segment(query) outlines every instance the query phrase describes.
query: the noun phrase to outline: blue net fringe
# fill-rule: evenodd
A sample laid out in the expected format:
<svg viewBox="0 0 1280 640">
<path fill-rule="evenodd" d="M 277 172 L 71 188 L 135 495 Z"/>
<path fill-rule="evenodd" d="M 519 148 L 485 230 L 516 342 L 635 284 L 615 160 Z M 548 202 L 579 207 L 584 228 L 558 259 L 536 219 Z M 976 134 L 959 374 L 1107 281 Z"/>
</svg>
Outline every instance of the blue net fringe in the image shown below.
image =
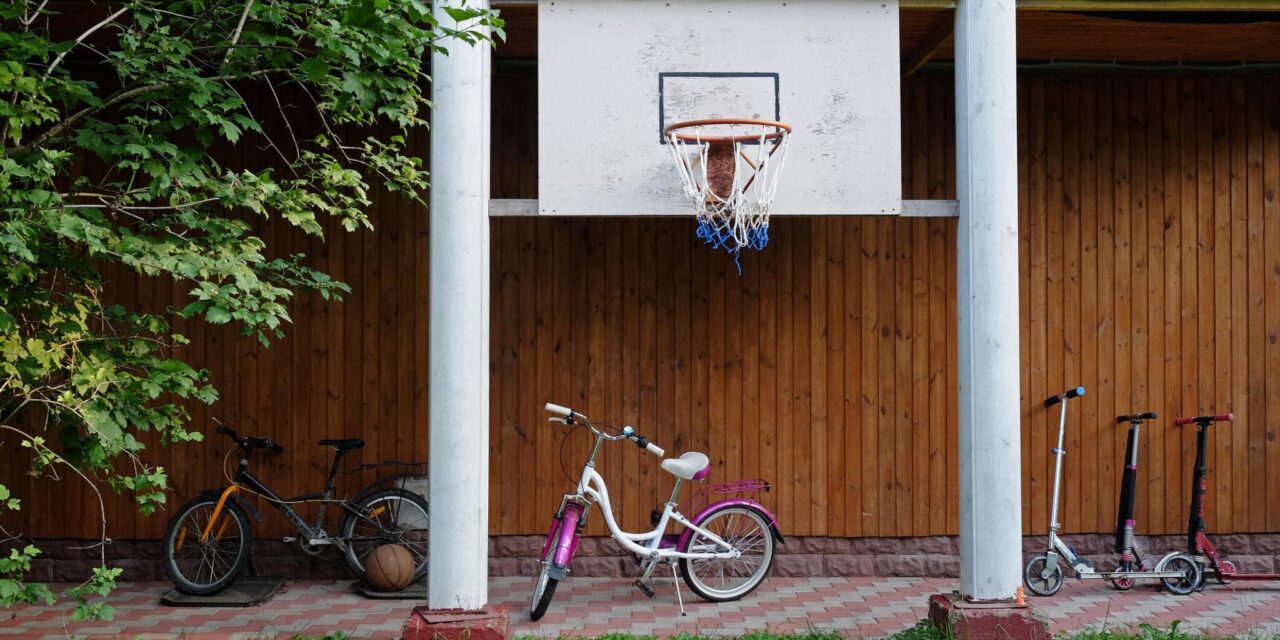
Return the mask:
<svg viewBox="0 0 1280 640">
<path fill-rule="evenodd" d="M 769 237 L 767 224 L 747 231 L 747 242 L 743 244 L 736 241 L 733 234 L 721 225 L 700 219 L 697 223 L 696 236 L 715 249 L 723 249 L 733 255 L 739 275 L 741 275 L 740 253 L 742 249 L 763 250 L 768 243 Z"/>
</svg>

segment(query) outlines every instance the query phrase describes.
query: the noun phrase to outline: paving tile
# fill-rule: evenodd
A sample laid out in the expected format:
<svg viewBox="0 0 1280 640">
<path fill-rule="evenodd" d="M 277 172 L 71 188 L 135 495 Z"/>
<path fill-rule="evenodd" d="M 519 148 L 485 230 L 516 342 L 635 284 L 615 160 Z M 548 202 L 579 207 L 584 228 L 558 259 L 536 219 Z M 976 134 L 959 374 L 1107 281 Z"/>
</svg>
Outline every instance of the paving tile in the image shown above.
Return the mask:
<svg viewBox="0 0 1280 640">
<path fill-rule="evenodd" d="M 744 600 L 718 605 L 697 600 L 685 589 L 687 616 L 681 617 L 670 579 L 655 581 L 657 595 L 646 599 L 626 579 L 572 578 L 564 583 L 546 617 L 537 624 L 527 620 L 527 595 L 531 577 L 494 578 L 490 591 L 492 601 L 510 607 L 514 633 L 542 637 L 597 635 L 617 631 L 665 636 L 683 632 L 729 635 L 759 630 L 794 631 L 814 627 L 837 630 L 851 637 L 881 637 L 910 626 L 925 613 L 927 595 L 953 590 L 955 580 L 908 578 L 773 578 Z M 416 601 L 366 600 L 351 592 L 349 583 L 341 581 L 292 582 L 270 602 L 254 608 L 169 608 L 158 604 L 168 585 L 157 583 L 124 584 L 111 598 L 118 612 L 113 622 L 70 623 L 65 608 L 26 606 L 9 611 L 0 626 L 2 640 L 65 639 L 69 633 L 90 640 L 138 636 L 147 640 L 287 637 L 297 633 L 319 634 L 340 629 L 352 638 L 371 639 L 397 638 Z M 1205 632 L 1261 635 L 1280 633 L 1280 584 L 1219 587 L 1189 596 L 1173 596 L 1145 586 L 1126 592 L 1115 591 L 1102 582 L 1071 582 L 1056 597 L 1032 601 L 1054 622 L 1054 631 L 1132 626 L 1140 623 L 1167 624 L 1180 619 L 1186 629 Z"/>
</svg>

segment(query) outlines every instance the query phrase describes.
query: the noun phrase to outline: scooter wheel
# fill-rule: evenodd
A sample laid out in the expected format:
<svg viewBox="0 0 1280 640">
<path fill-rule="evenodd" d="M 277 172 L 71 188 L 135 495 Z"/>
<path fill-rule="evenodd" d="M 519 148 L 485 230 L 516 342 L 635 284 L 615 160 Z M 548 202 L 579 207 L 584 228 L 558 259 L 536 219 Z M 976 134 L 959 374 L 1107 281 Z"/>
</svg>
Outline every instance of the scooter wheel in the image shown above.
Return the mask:
<svg viewBox="0 0 1280 640">
<path fill-rule="evenodd" d="M 1187 554 L 1174 554 L 1163 560 L 1156 568 L 1156 572 L 1179 572 L 1181 576 L 1160 579 L 1164 587 L 1170 592 L 1177 595 L 1189 595 L 1201 587 L 1204 581 L 1204 576 L 1198 563 Z"/>
<path fill-rule="evenodd" d="M 1052 596 L 1060 589 L 1064 581 L 1064 576 L 1060 566 L 1055 563 L 1053 567 L 1046 567 L 1048 560 L 1047 555 L 1039 555 L 1034 557 L 1029 561 L 1024 570 L 1024 583 L 1029 591 L 1036 596 Z"/>
<path fill-rule="evenodd" d="M 1218 582 L 1223 585 L 1227 585 L 1233 583 L 1233 577 L 1238 570 L 1234 563 L 1229 560 L 1221 559 L 1216 564 L 1214 570 L 1215 576 Z"/>
<path fill-rule="evenodd" d="M 1126 591 L 1132 589 L 1135 585 L 1136 581 L 1134 578 L 1123 577 L 1119 578 L 1116 578 L 1111 581 L 1112 586 L 1117 590 Z"/>
</svg>

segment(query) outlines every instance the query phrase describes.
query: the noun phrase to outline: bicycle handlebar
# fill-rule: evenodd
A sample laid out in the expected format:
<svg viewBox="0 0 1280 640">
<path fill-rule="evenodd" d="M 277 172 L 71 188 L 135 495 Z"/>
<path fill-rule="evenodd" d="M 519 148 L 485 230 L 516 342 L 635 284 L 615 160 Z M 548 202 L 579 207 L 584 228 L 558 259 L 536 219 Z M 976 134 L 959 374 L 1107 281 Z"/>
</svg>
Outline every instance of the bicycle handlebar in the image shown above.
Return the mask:
<svg viewBox="0 0 1280 640">
<path fill-rule="evenodd" d="M 238 446 L 247 451 L 256 448 L 266 449 L 275 453 L 283 453 L 284 449 L 282 445 L 275 443 L 268 438 L 248 436 L 243 438 L 239 437 L 236 431 L 226 426 L 216 418 L 212 419 L 217 425 L 216 431 L 217 433 L 226 435 L 234 441 Z"/>
<path fill-rule="evenodd" d="M 1206 415 L 1191 417 L 1178 418 L 1175 422 L 1176 425 L 1181 426 L 1193 423 L 1199 423 L 1207 425 L 1212 422 L 1225 421 L 1232 421 L 1234 417 L 1233 413 L 1225 413 L 1227 414 L 1210 415 Z"/>
<path fill-rule="evenodd" d="M 565 418 L 568 418 L 574 414 L 574 410 L 549 402 L 544 404 L 544 409 L 548 412 L 560 415 Z"/>
<path fill-rule="evenodd" d="M 615 440 L 630 439 L 640 448 L 660 458 L 665 456 L 665 450 L 638 433 L 630 425 L 624 427 L 619 435 L 612 435 L 597 429 L 586 416 L 566 407 L 549 402 L 545 402 L 544 408 L 547 412 L 555 414 L 560 418 L 550 418 L 549 420 L 555 422 L 563 422 L 567 424 L 574 424 L 574 419 L 578 418 L 596 437 L 605 440 Z"/>
<path fill-rule="evenodd" d="M 1156 420 L 1159 415 L 1155 412 L 1147 412 L 1143 413 L 1117 416 L 1116 421 L 1118 423 L 1122 423 L 1141 422 L 1145 420 Z"/>
<path fill-rule="evenodd" d="M 1065 399 L 1069 399 L 1084 395 L 1086 389 L 1082 386 L 1078 386 L 1061 393 L 1047 398 L 1044 402 L 1044 406 L 1049 407 L 1053 406 Z"/>
</svg>

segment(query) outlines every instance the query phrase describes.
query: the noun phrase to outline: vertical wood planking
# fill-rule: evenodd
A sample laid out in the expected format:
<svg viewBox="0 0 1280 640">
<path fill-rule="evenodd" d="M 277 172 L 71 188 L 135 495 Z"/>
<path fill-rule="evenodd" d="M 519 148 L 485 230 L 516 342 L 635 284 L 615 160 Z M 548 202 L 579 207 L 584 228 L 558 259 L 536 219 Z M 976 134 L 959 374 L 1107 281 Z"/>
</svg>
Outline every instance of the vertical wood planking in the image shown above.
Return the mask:
<svg viewBox="0 0 1280 640">
<path fill-rule="evenodd" d="M 763 475 L 777 486 L 767 497 L 789 534 L 845 536 L 948 534 L 956 531 L 954 220 L 854 217 L 774 219 L 772 245 L 761 255 L 744 256 L 741 276 L 728 257 L 697 242 L 686 219 L 496 219 L 493 224 L 491 511 L 494 533 L 539 533 L 568 483 L 558 463 L 563 431 L 547 424 L 541 406 L 547 399 L 576 404 L 605 423 L 633 423 L 673 453 L 701 449 L 715 458 L 714 479 Z M 1275 435 L 1280 379 L 1280 222 L 1280 101 L 1275 78 L 1222 79 L 1129 77 L 1069 78 L 1027 74 L 1020 78 L 1019 145 L 1025 500 L 1026 529 L 1041 533 L 1047 523 L 1055 412 L 1041 407 L 1042 398 L 1077 383 L 1090 393 L 1071 408 L 1063 520 L 1067 532 L 1111 530 L 1124 432 L 1111 422 L 1115 414 L 1156 409 L 1163 418 L 1144 432 L 1138 516 L 1143 533 L 1176 533 L 1183 530 L 1194 434 L 1167 424 L 1178 413 L 1234 410 L 1237 422 L 1211 432 L 1210 525 L 1213 531 L 1267 531 L 1280 526 L 1280 444 Z M 426 215 L 420 206 L 377 194 L 374 231 L 349 236 L 334 228 L 324 244 L 276 224 L 259 229 L 273 256 L 302 251 L 354 288 L 338 305 L 301 295 L 291 303 L 292 333 L 264 350 L 230 328 L 190 323 L 187 358 L 210 369 L 223 397 L 213 408 L 194 407 L 192 428 L 207 431 L 209 415 L 285 443 L 286 455 L 261 461 L 261 472 L 282 494 L 314 491 L 330 457 L 315 441 L 322 437 L 363 437 L 369 443 L 360 458 L 426 457 Z M 913 199 L 954 196 L 950 77 L 924 76 L 903 82 L 904 193 Z M 654 459 L 615 445 L 600 457 L 625 527 L 639 530 L 670 485 Z M 180 450 L 148 449 L 172 473 L 178 501 L 220 481 L 224 442 L 213 438 Z M 63 500 L 75 510 L 92 508 L 94 498 L 72 483 L 38 487 L 14 472 L 25 460 L 15 456 L 0 475 L 32 504 Z M 494 143 L 527 166 L 499 163 L 494 193 L 531 198 L 530 140 Z M 181 288 L 109 270 L 108 280 L 139 306 L 180 304 Z M 139 518 L 126 496 L 107 496 L 113 538 L 160 536 L 165 517 Z M 30 536 L 94 535 L 92 524 L 34 509 L 19 528 Z M 566 463 L 579 464 L 589 442 L 576 433 L 565 445 Z M 283 536 L 285 523 L 270 515 L 258 533 Z M 507 81 L 505 90 L 532 96 L 534 81 Z M 351 491 L 374 474 L 340 478 Z M 499 127 L 501 137 L 518 137 L 526 127 Z M 601 519 L 592 518 L 588 533 L 603 534 Z"/>
</svg>

